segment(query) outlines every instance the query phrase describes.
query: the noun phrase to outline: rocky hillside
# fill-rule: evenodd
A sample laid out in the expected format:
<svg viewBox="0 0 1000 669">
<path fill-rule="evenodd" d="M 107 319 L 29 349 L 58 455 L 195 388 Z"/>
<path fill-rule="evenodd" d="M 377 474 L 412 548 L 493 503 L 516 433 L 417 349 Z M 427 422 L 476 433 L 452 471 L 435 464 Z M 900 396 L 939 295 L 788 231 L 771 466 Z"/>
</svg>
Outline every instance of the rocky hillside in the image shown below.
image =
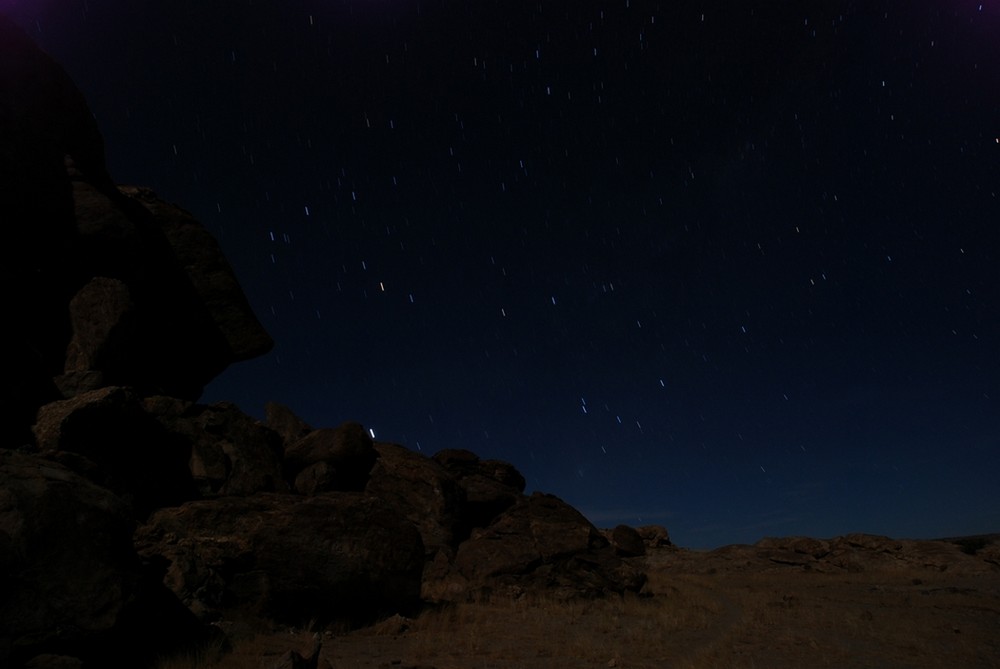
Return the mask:
<svg viewBox="0 0 1000 669">
<path fill-rule="evenodd" d="M 116 185 L 105 168 L 103 141 L 86 103 L 63 69 L 37 48 L 12 22 L 0 16 L 0 201 L 7 236 L 8 336 L 12 362 L 3 377 L 0 459 L 0 666 L 144 666 L 159 656 L 217 638 L 226 620 L 255 618 L 293 623 L 336 620 L 359 626 L 431 601 L 463 600 L 486 592 L 519 594 L 541 590 L 558 599 L 640 590 L 646 576 L 622 559 L 640 549 L 626 529 L 607 538 L 571 506 L 548 494 L 525 494 L 525 480 L 514 466 L 457 449 L 426 457 L 399 445 L 375 442 L 358 422 L 313 429 L 283 405 L 269 404 L 264 424 L 230 404 L 198 405 L 203 386 L 232 363 L 263 354 L 272 347 L 215 240 L 190 214 L 142 188 Z"/>
</svg>

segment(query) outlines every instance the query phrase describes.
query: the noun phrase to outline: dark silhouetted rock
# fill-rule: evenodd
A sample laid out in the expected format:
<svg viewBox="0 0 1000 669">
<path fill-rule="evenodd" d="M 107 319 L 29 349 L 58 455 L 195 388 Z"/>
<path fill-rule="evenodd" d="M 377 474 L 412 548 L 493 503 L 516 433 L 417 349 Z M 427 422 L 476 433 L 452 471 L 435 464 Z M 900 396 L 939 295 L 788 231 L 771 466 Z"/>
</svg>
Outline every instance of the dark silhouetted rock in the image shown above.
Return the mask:
<svg viewBox="0 0 1000 669">
<path fill-rule="evenodd" d="M 524 477 L 513 465 L 497 460 L 480 460 L 478 456 L 471 452 L 463 449 L 446 449 L 434 454 L 433 459 L 442 465 L 457 479 L 465 497 L 462 513 L 462 525 L 461 534 L 468 536 L 472 529 L 489 525 L 496 517 L 522 499 L 525 483 Z"/>
<path fill-rule="evenodd" d="M 433 454 L 432 459 L 457 474 L 466 473 L 471 473 L 476 470 L 476 466 L 480 461 L 479 456 L 473 452 L 465 449 L 443 449 Z"/>
<path fill-rule="evenodd" d="M 128 505 L 109 491 L 94 484 L 62 466 L 37 456 L 0 451 L 0 563 L 4 582 L 0 590 L 0 634 L 8 638 L 0 643 L 0 649 L 24 644 L 42 649 L 79 639 L 60 639 L 61 634 L 86 636 L 111 630 L 139 581 L 139 565 L 130 542 L 133 523 Z"/>
<path fill-rule="evenodd" d="M 370 436 L 358 422 L 347 422 L 336 428 L 323 428 L 314 430 L 295 442 L 285 447 L 284 457 L 286 473 L 292 481 L 299 482 L 298 476 L 306 468 L 323 462 L 325 467 L 316 468 L 302 479 L 304 489 L 295 488 L 302 494 L 311 494 L 333 490 L 346 491 L 362 491 L 368 480 L 369 474 L 378 456 Z"/>
<path fill-rule="evenodd" d="M 636 557 L 644 555 L 646 551 L 645 543 L 639 533 L 632 527 L 625 525 L 618 525 L 610 533 L 610 541 L 617 555 L 628 557 Z"/>
<path fill-rule="evenodd" d="M 155 655 L 204 638 L 203 631 L 191 616 L 161 584 L 149 578 L 132 546 L 133 522 L 129 506 L 110 491 L 95 484 L 58 463 L 39 456 L 0 450 L 0 666 L 17 666 L 39 655 L 79 657 L 92 666 L 107 666 L 114 657 L 130 657 L 138 667 Z M 35 659 L 39 666 L 56 666 L 54 656 Z"/>
<path fill-rule="evenodd" d="M 75 273 L 77 240 L 71 184 L 64 163 L 65 154 L 72 154 L 88 165 L 95 178 L 111 184 L 104 170 L 103 141 L 84 100 L 63 69 L 37 47 L 10 19 L 0 14 L 0 185 L 0 206 L 8 248 L 18 250 L 6 257 L 1 269 L 5 287 L 5 322 L 17 324 L 15 328 L 5 328 L 8 358 L 14 362 L 3 374 L 0 425 L 7 444 L 26 444 L 37 406 L 59 398 L 51 377 L 62 372 L 66 346 L 71 334 L 66 306 L 77 288 L 66 283 L 66 273 Z"/>
<path fill-rule="evenodd" d="M 148 188 L 120 187 L 120 191 L 141 204 L 152 213 L 155 224 L 164 234 L 174 254 L 227 343 L 230 363 L 251 359 L 268 352 L 274 343 L 258 322 L 232 269 L 214 237 L 187 211 L 161 200 Z"/>
<path fill-rule="evenodd" d="M 265 425 L 279 435 L 286 446 L 291 445 L 311 432 L 313 428 L 298 416 L 287 406 L 274 402 L 268 402 L 265 406 Z"/>
<path fill-rule="evenodd" d="M 618 558 L 606 539 L 578 511 L 554 496 L 536 493 L 523 499 L 502 514 L 487 528 L 474 532 L 472 537 L 460 545 L 455 561 L 456 570 L 468 581 L 470 589 L 516 588 L 520 591 L 548 591 L 558 597 L 595 596 L 610 592 L 639 591 L 645 582 L 644 575 Z"/>
<path fill-rule="evenodd" d="M 95 474 L 98 481 L 133 503 L 136 516 L 141 519 L 154 509 L 192 499 L 197 496 L 188 467 L 190 448 L 184 440 L 166 430 L 144 410 L 141 400 L 128 388 L 110 387 L 84 393 L 71 399 L 48 404 L 39 409 L 37 421 L 33 429 L 38 447 L 43 451 L 55 451 L 54 458 L 74 458 L 57 452 L 82 455 L 100 467 Z"/>
<path fill-rule="evenodd" d="M 366 493 L 384 500 L 415 525 L 420 533 L 429 558 L 442 549 L 450 556 L 457 544 L 456 531 L 461 522 L 461 514 L 465 497 L 454 476 L 436 461 L 398 445 L 378 442 L 374 446 L 379 455 L 366 488 Z"/>
<path fill-rule="evenodd" d="M 333 465 L 326 461 L 320 461 L 307 466 L 297 474 L 293 483 L 293 489 L 300 494 L 307 495 L 313 495 L 340 489 L 344 489 Z"/>
<path fill-rule="evenodd" d="M 77 238 L 79 273 L 62 277 L 67 291 L 72 291 L 71 336 L 63 372 L 56 381 L 66 396 L 106 385 L 130 385 L 143 394 L 159 393 L 194 399 L 200 395 L 202 387 L 229 364 L 248 355 L 247 350 L 233 351 L 231 336 L 220 328 L 220 320 L 233 321 L 232 311 L 241 311 L 246 298 L 239 294 L 233 303 L 222 307 L 219 295 L 202 294 L 191 276 L 202 269 L 179 257 L 163 229 L 170 221 L 162 221 L 141 201 L 132 199 L 117 190 L 98 189 L 73 162 L 68 162 Z M 243 340 L 268 337 L 246 307 Z M 66 309 L 64 302 L 36 305 L 36 309 Z M 268 347 L 259 344 L 255 351 L 264 352 Z M 225 262 L 216 248 L 219 263 Z M 215 311 L 226 312 L 217 318 Z M 228 331 L 236 328 L 227 322 Z"/>
<path fill-rule="evenodd" d="M 267 351 L 272 343 L 251 312 L 231 270 L 211 236 L 180 210 L 158 201 L 147 190 L 125 189 L 135 197 L 100 191 L 74 169 L 72 183 L 82 271 L 100 285 L 76 293 L 72 315 L 71 351 L 81 350 L 90 355 L 68 358 L 60 384 L 66 393 L 88 389 L 79 378 L 110 385 L 129 385 L 146 394 L 165 394 L 196 400 L 204 385 L 232 363 Z M 112 314 L 101 306 L 100 296 L 112 297 L 117 308 Z M 199 238 L 204 248 L 194 253 L 191 238 Z M 114 346 L 93 336 L 112 334 Z"/>
<path fill-rule="evenodd" d="M 231 269 L 211 236 L 184 211 L 156 199 L 149 190 L 116 187 L 106 170 L 103 141 L 84 99 L 62 68 L 33 44 L 7 17 L 0 17 L 0 201 L 7 245 L 18 250 L 3 262 L 4 284 L 10 287 L 5 304 L 6 321 L 18 324 L 9 333 L 8 354 L 16 363 L 8 368 L 2 383 L 0 427 L 8 443 L 25 443 L 37 408 L 56 399 L 114 385 L 133 387 L 139 395 L 165 394 L 196 400 L 205 384 L 233 362 L 264 353 L 273 345 L 248 306 Z"/>
<path fill-rule="evenodd" d="M 501 483 L 490 477 L 479 474 L 471 474 L 459 478 L 459 484 L 465 495 L 466 501 L 463 511 L 464 524 L 467 529 L 466 534 L 473 528 L 488 526 L 498 516 L 518 502 L 523 495 L 515 489 Z"/>
<path fill-rule="evenodd" d="M 526 483 L 524 476 L 510 463 L 498 460 L 481 460 L 478 465 L 478 474 L 486 477 L 515 490 L 519 493 L 523 493 L 525 489 Z"/>
<path fill-rule="evenodd" d="M 672 545 L 667 529 L 659 525 L 647 525 L 636 528 L 637 532 L 647 548 L 658 548 Z"/>
<path fill-rule="evenodd" d="M 288 487 L 283 477 L 281 458 L 281 441 L 277 434 L 242 412 L 234 403 L 222 402 L 207 406 L 159 396 L 144 400 L 144 407 L 163 427 L 169 434 L 185 443 L 190 457 L 188 463 L 193 480 L 201 496 L 249 495 L 258 492 L 288 492 Z"/>
<path fill-rule="evenodd" d="M 154 509 L 212 495 L 248 495 L 259 491 L 284 492 L 288 490 L 282 472 L 280 439 L 277 434 L 243 413 L 233 404 L 224 402 L 208 406 L 163 396 L 140 399 L 128 388 L 103 388 L 41 407 L 34 430 L 37 444 L 52 457 L 134 501 L 137 517 L 143 518 Z"/>
<path fill-rule="evenodd" d="M 116 359 L 135 335 L 132 319 L 134 308 L 127 285 L 116 279 L 96 277 L 81 288 L 68 304 L 73 335 L 66 351 L 65 374 L 56 379 L 65 396 L 105 386 L 102 370 L 119 368 L 122 362 Z"/>
<path fill-rule="evenodd" d="M 379 612 L 409 606 L 419 597 L 424 551 L 418 530 L 386 502 L 357 493 L 330 493 L 309 497 L 263 493 L 250 497 L 231 497 L 193 502 L 157 512 L 135 536 L 141 554 L 150 559 L 164 558 L 169 564 L 164 583 L 190 608 L 204 614 L 232 607 L 255 611 L 281 621 L 298 622 L 339 617 L 363 618 Z"/>
</svg>

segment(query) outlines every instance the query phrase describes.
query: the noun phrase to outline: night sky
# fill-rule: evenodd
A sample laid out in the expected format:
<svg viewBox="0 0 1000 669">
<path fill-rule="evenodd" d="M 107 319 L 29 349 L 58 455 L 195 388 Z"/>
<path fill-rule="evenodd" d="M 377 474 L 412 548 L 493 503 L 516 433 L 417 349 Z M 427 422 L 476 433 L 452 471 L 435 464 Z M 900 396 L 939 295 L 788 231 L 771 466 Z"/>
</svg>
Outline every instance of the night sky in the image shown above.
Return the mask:
<svg viewBox="0 0 1000 669">
<path fill-rule="evenodd" d="M 463 448 L 516 464 L 532 489 L 562 496 L 599 526 L 663 524 L 679 546 L 708 547 L 778 535 L 831 536 L 855 531 L 922 538 L 1000 531 L 1000 4 L 999 0 L 735 1 L 311 0 L 0 0 L 0 6 L 66 68 L 86 96 L 106 139 L 110 172 L 119 183 L 146 185 L 195 214 L 219 239 L 276 348 L 266 357 L 235 365 L 208 387 L 202 401 L 230 400 L 259 418 L 268 399 L 287 404 L 315 427 L 357 419 L 382 439 L 430 454 L 442 448 Z"/>
</svg>

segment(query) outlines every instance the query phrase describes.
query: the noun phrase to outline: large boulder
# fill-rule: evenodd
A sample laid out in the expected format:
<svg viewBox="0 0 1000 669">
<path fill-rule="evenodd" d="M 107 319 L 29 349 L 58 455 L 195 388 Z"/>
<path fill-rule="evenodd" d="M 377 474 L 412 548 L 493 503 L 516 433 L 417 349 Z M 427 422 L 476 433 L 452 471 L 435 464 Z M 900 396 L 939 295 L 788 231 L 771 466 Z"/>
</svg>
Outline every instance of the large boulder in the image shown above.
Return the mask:
<svg viewBox="0 0 1000 669">
<path fill-rule="evenodd" d="M 7 443 L 24 443 L 30 439 L 29 429 L 38 405 L 59 397 L 51 378 L 62 372 L 65 350 L 71 332 L 65 307 L 75 290 L 66 284 L 65 275 L 75 273 L 77 237 L 70 179 L 63 162 L 68 153 L 87 164 L 95 179 L 111 184 L 104 170 L 103 140 L 84 100 L 64 70 L 48 57 L 6 16 L 0 15 L 0 204 L 8 248 L 15 249 L 0 267 L 7 290 L 5 305 L 7 327 L 5 331 L 11 365 L 3 376 L 0 425 Z"/>
<path fill-rule="evenodd" d="M 311 432 L 313 428 L 285 405 L 272 401 L 265 404 L 265 425 L 280 436 L 285 447 L 294 443 Z"/>
<path fill-rule="evenodd" d="M 487 526 L 499 515 L 514 505 L 522 498 L 525 487 L 525 479 L 513 465 L 499 460 L 481 460 L 476 454 L 464 449 L 444 449 L 433 456 L 434 461 L 440 464 L 457 479 L 465 498 L 462 510 L 460 533 L 467 537 L 473 529 Z"/>
<path fill-rule="evenodd" d="M 183 441 L 190 456 L 188 462 L 191 476 L 201 496 L 233 496 L 248 495 L 258 492 L 288 492 L 288 487 L 283 477 L 281 458 L 282 448 L 280 437 L 276 433 L 245 414 L 234 403 L 220 402 L 207 406 L 168 397 L 159 396 L 144 399 L 143 406 L 163 427 L 170 435 Z"/>
<path fill-rule="evenodd" d="M 106 385 L 104 370 L 113 370 L 122 366 L 121 355 L 134 335 L 134 306 L 128 286 L 120 280 L 103 277 L 95 277 L 80 289 L 69 302 L 69 312 L 73 335 L 67 348 L 64 372 L 57 380 L 65 395 L 75 395 L 82 391 Z"/>
<path fill-rule="evenodd" d="M 158 512 L 136 533 L 136 543 L 143 557 L 168 563 L 165 583 L 183 602 L 200 615 L 211 616 L 223 610 L 240 610 L 263 614 L 275 620 L 297 623 L 338 618 L 361 620 L 382 612 L 409 607 L 418 599 L 425 553 L 418 530 L 382 500 L 357 493 L 330 493 L 309 497 L 263 493 L 250 497 L 232 497 L 192 502 Z"/>
<path fill-rule="evenodd" d="M 668 531 L 666 528 L 660 525 L 646 525 L 635 528 L 637 532 L 647 548 L 656 548 L 672 546 Z"/>
<path fill-rule="evenodd" d="M 108 385 L 130 385 L 144 394 L 160 393 L 196 400 L 204 385 L 232 363 L 268 351 L 273 343 L 256 320 L 215 240 L 188 213 L 160 201 L 148 190 L 131 188 L 109 192 L 98 189 L 70 161 L 68 169 L 71 178 L 79 254 L 80 275 L 64 277 L 68 289 L 75 291 L 71 303 L 71 337 L 63 371 L 55 380 L 65 395 Z M 45 308 L 65 307 L 53 303 Z"/>
<path fill-rule="evenodd" d="M 143 519 L 153 510 L 206 496 L 247 495 L 259 492 L 287 492 L 281 465 L 281 444 L 279 436 L 229 403 L 221 402 L 208 406 L 165 396 L 139 398 L 131 388 L 107 387 L 42 406 L 33 429 L 37 446 L 46 454 L 132 501 L 137 518 Z"/>
<path fill-rule="evenodd" d="M 109 385 L 133 386 L 142 395 L 161 393 L 196 400 L 205 384 L 233 362 L 265 353 L 273 344 L 253 314 L 216 242 L 188 213 L 159 200 L 148 190 L 116 187 L 106 169 L 103 140 L 85 100 L 63 69 L 39 49 L 9 18 L 0 15 L 0 206 L 8 247 L 18 250 L 3 262 L 3 283 L 9 287 L 6 304 L 10 358 L 15 361 L 0 384 L 0 425 L 5 443 L 23 444 L 30 441 L 30 427 L 39 405 Z"/>
<path fill-rule="evenodd" d="M 203 633 L 192 616 L 145 570 L 131 543 L 134 524 L 128 505 L 117 496 L 58 463 L 39 456 L 0 450 L 0 666 L 18 666 L 35 656 L 47 654 L 84 658 L 90 666 L 113 666 L 115 658 L 130 657 L 140 667 L 154 655 L 197 640 Z"/>
<path fill-rule="evenodd" d="M 186 210 L 161 200 L 150 189 L 120 186 L 119 191 L 139 203 L 153 215 L 153 221 L 166 238 L 174 255 L 225 341 L 227 349 L 227 364 L 254 358 L 270 350 L 274 343 L 256 318 L 248 301 L 233 271 L 215 238 Z"/>
<path fill-rule="evenodd" d="M 358 422 L 346 422 L 336 428 L 324 428 L 313 430 L 298 440 L 285 446 L 284 453 L 285 470 L 289 480 L 294 482 L 295 489 L 302 494 L 316 494 L 329 491 L 359 491 L 365 488 L 372 468 L 378 456 L 374 448 L 372 438 Z"/>
<path fill-rule="evenodd" d="M 399 445 L 377 442 L 373 445 L 379 456 L 366 487 L 366 493 L 380 498 L 395 508 L 419 529 L 429 559 L 433 559 L 437 553 L 442 551 L 450 558 L 458 542 L 456 532 L 461 522 L 461 515 L 465 500 L 463 491 L 452 474 L 436 461 Z"/>
<path fill-rule="evenodd" d="M 645 575 L 622 561 L 601 533 L 575 509 L 555 496 L 536 493 L 523 499 L 502 514 L 487 528 L 474 532 L 471 538 L 461 544 L 454 562 L 455 571 L 466 581 L 469 590 L 489 590 L 504 589 L 513 593 L 545 591 L 556 597 L 597 596 L 604 594 L 640 590 L 645 582 Z"/>
<path fill-rule="evenodd" d="M 0 643 L 9 653 L 14 646 L 30 645 L 33 637 L 40 636 L 40 644 L 59 641 L 60 629 L 80 630 L 81 636 L 108 631 L 113 628 L 139 579 L 139 565 L 130 542 L 132 523 L 129 506 L 111 492 L 94 484 L 59 464 L 35 456 L 0 450 L 0 563 L 4 580 L 0 602 L 0 632 L 5 638 Z"/>
<path fill-rule="evenodd" d="M 37 445 L 43 451 L 64 462 L 96 463 L 97 469 L 88 467 L 85 472 L 132 503 L 137 518 L 143 518 L 156 508 L 180 503 L 198 496 L 189 470 L 190 446 L 182 436 L 167 430 L 144 409 L 141 399 L 129 388 L 110 387 L 83 393 L 73 398 L 48 404 L 40 409 L 33 429 Z"/>
<path fill-rule="evenodd" d="M 636 557 L 645 555 L 646 551 L 646 546 L 641 535 L 636 529 L 626 525 L 620 524 L 613 529 L 610 533 L 609 539 L 617 555 L 625 557 Z"/>
</svg>

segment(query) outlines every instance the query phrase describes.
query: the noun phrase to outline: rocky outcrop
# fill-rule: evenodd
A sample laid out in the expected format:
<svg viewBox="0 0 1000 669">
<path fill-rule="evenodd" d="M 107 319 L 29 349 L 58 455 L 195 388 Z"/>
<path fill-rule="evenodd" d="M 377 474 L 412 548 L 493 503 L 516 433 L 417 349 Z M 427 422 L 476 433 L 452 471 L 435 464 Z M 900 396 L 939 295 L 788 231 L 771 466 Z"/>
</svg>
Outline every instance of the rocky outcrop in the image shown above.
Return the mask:
<svg viewBox="0 0 1000 669">
<path fill-rule="evenodd" d="M 33 430 L 37 446 L 49 457 L 65 463 L 133 502 L 137 519 L 142 519 L 155 509 L 207 496 L 252 494 L 258 492 L 284 492 L 289 489 L 283 478 L 280 437 L 229 403 L 218 403 L 208 406 L 165 396 L 141 398 L 130 388 L 111 387 L 83 393 L 71 399 L 47 404 L 40 409 Z M 76 455 L 84 455 L 86 460 L 75 459 Z"/>
<path fill-rule="evenodd" d="M 852 572 L 858 572 L 892 566 L 911 567 L 916 553 L 925 553 L 927 546 L 910 545 L 905 553 L 903 542 L 875 535 L 854 534 L 827 540 L 814 539 L 806 537 L 766 538 L 759 541 L 753 547 L 756 557 L 776 564 L 823 571 L 840 570 Z M 950 548 L 945 546 L 935 546 L 935 553 L 941 547 L 950 553 Z"/>
<path fill-rule="evenodd" d="M 149 190 L 126 188 L 110 191 L 97 189 L 74 162 L 67 161 L 67 171 L 71 181 L 79 256 L 77 273 L 61 277 L 70 298 L 70 339 L 66 346 L 62 374 L 56 376 L 56 383 L 66 396 L 106 385 L 128 385 L 145 394 L 159 393 L 196 400 L 203 386 L 230 364 L 268 351 L 272 342 L 256 320 L 226 260 L 210 235 L 188 213 L 157 199 Z"/>
<path fill-rule="evenodd" d="M 613 549 L 599 531 L 577 511 L 557 497 L 536 493 L 522 499 L 498 517 L 487 527 L 473 533 L 472 538 L 460 544 L 455 561 L 455 574 L 466 581 L 468 589 L 493 591 L 499 588 L 515 594 L 531 591 L 544 590 L 562 598 L 581 596 L 589 597 L 613 592 L 638 591 L 645 582 L 644 575 L 615 556 Z"/>
<path fill-rule="evenodd" d="M 83 479 L 67 468 L 38 457 L 3 450 L 0 454 L 0 474 L 4 478 L 0 504 L 0 562 L 4 567 L 5 578 L 0 628 L 14 637 L 6 639 L 7 646 L 34 635 L 57 635 L 60 628 L 99 630 L 111 630 L 139 580 L 139 564 L 128 538 L 131 533 L 131 517 L 127 506 L 112 493 Z M 26 577 L 28 572 L 40 567 L 48 574 L 46 579 Z M 25 602 L 32 602 L 31 615 L 25 615 Z M 94 537 L 106 537 L 102 542 L 93 541 Z"/>
<path fill-rule="evenodd" d="M 153 220 L 166 239 L 174 256 L 192 285 L 215 325 L 225 340 L 230 363 L 254 358 L 271 349 L 273 342 L 257 321 L 237 279 L 215 238 L 188 212 L 175 205 L 160 200 L 151 189 L 134 187 L 119 187 L 119 191 L 140 204 L 153 215 Z"/>
<path fill-rule="evenodd" d="M 617 525 L 610 533 L 609 539 L 617 555 L 628 557 L 636 557 L 644 555 L 646 551 L 646 545 L 640 533 L 635 529 L 626 525 Z"/>
<path fill-rule="evenodd" d="M 159 396 L 144 399 L 144 408 L 174 440 L 182 443 L 192 481 L 200 497 L 249 495 L 259 492 L 288 492 L 288 487 L 283 477 L 281 440 L 278 435 L 241 411 L 233 403 L 221 402 L 207 406 L 167 397 Z"/>
<path fill-rule="evenodd" d="M 495 460 L 482 461 L 476 454 L 464 449 L 444 449 L 432 457 L 456 478 L 466 500 L 462 510 L 460 533 L 467 535 L 473 528 L 484 527 L 492 522 L 497 516 L 517 503 L 525 490 L 525 480 L 518 470 L 508 463 Z"/>
<path fill-rule="evenodd" d="M 409 608 L 421 599 L 458 600 L 491 590 L 517 594 L 544 589 L 565 598 L 640 589 L 644 577 L 614 554 L 616 549 L 572 507 L 550 495 L 524 495 L 525 479 L 513 465 L 460 450 L 443 451 L 430 458 L 394 444 L 376 443 L 358 422 L 314 429 L 281 404 L 268 404 L 265 425 L 228 403 L 197 404 L 203 386 L 231 363 L 258 355 L 272 347 L 213 237 L 187 212 L 160 200 L 148 189 L 116 186 L 105 169 L 102 139 L 84 101 L 65 73 L 7 20 L 0 16 L 0 209 L 13 253 L 3 266 L 11 294 L 6 314 L 14 364 L 4 376 L 0 444 L 19 451 L 0 450 L 0 666 L 146 666 L 151 656 L 205 639 L 205 622 L 230 615 L 296 623 L 340 619 L 358 623 Z M 291 666 L 314 666 L 319 655 L 286 657 Z"/>
<path fill-rule="evenodd" d="M 522 494 L 523 478 L 511 464 L 481 459 L 469 452 L 446 452 L 431 459 L 395 444 L 373 443 L 360 423 L 307 431 L 303 423 L 285 434 L 306 434 L 285 445 L 278 433 L 243 414 L 232 404 L 203 405 L 165 396 L 141 398 L 128 388 L 104 388 L 44 406 L 34 430 L 42 452 L 118 493 L 137 520 L 148 521 L 136 536 L 147 562 L 163 565 L 171 589 L 192 610 L 206 617 L 235 606 L 280 617 L 293 615 L 289 601 L 303 597 L 329 613 L 344 614 L 345 609 L 367 610 L 360 602 L 379 602 L 388 610 L 421 594 L 430 599 L 462 599 L 475 592 L 512 588 L 520 592 L 553 588 L 565 597 L 640 589 L 643 577 L 617 558 L 615 549 L 581 514 L 553 496 Z M 399 575 L 400 564 L 383 569 L 379 551 L 390 548 L 408 555 L 406 577 Z M 306 486 L 305 476 L 322 468 L 329 475 L 322 488 Z M 316 577 L 312 586 L 295 581 L 290 572 Z M 319 604 L 334 591 L 342 605 Z M 290 494 L 284 476 L 294 478 L 296 494 Z M 350 592 L 337 590 L 349 582 L 358 588 Z M 307 551 L 300 542 L 326 548 Z M 415 549 L 421 558 L 410 560 Z"/>
<path fill-rule="evenodd" d="M 108 386 L 131 386 L 141 395 L 162 394 L 196 400 L 205 384 L 233 362 L 264 353 L 273 345 L 253 314 L 228 263 L 210 235 L 187 213 L 158 199 L 148 190 L 116 187 L 106 169 L 102 138 L 83 98 L 61 67 L 35 46 L 11 21 L 0 15 L 0 199 L 8 245 L 18 250 L 3 263 L 5 285 L 18 287 L 9 291 L 6 310 L 12 358 L 18 362 L 3 376 L 3 425 L 9 443 L 26 443 L 36 408 L 49 401 Z"/>
<path fill-rule="evenodd" d="M 996 566 L 990 564 L 980 556 L 969 555 L 963 552 L 959 546 L 946 542 L 934 541 L 898 540 L 876 535 L 852 534 L 825 541 L 810 539 L 797 539 L 787 543 L 796 553 L 809 555 L 825 566 L 852 572 L 879 570 L 910 569 L 972 573 L 985 573 L 997 571 Z M 828 546 L 829 552 L 824 553 Z"/>
<path fill-rule="evenodd" d="M 637 532 L 647 548 L 656 548 L 670 546 L 672 545 L 667 529 L 660 525 L 646 525 L 635 528 Z"/>
<path fill-rule="evenodd" d="M 399 445 L 386 443 L 375 443 L 375 448 L 379 456 L 365 490 L 367 494 L 383 499 L 401 512 L 404 517 L 415 525 L 420 533 L 429 559 L 433 560 L 438 552 L 443 552 L 446 559 L 450 559 L 461 537 L 458 533 L 463 521 L 461 515 L 466 502 L 464 492 L 453 475 L 434 459 L 428 458 Z"/>
<path fill-rule="evenodd" d="M 364 489 L 371 470 L 378 456 L 370 436 L 358 422 L 347 422 L 336 428 L 325 428 L 313 430 L 301 438 L 285 446 L 284 453 L 286 475 L 297 491 L 303 494 L 315 494 L 334 490 L 347 491 L 359 491 Z"/>
<path fill-rule="evenodd" d="M 272 401 L 265 404 L 265 425 L 279 435 L 283 444 L 283 449 L 299 440 L 313 430 L 311 426 L 294 413 L 289 407 Z"/>
<path fill-rule="evenodd" d="M 40 409 L 33 430 L 38 447 L 55 459 L 69 463 L 76 453 L 97 466 L 85 471 L 92 479 L 110 488 L 131 503 L 136 518 L 143 518 L 154 509 L 183 502 L 197 497 L 188 466 L 191 449 L 180 436 L 167 430 L 144 409 L 142 401 L 130 388 L 111 387 L 83 393 L 71 399 L 47 404 Z"/>
<path fill-rule="evenodd" d="M 422 593 L 427 600 L 462 600 L 477 593 L 500 592 L 515 595 L 543 592 L 566 598 L 641 590 L 645 576 L 619 558 L 608 540 L 576 510 L 556 497 L 537 493 L 530 496 L 523 495 L 524 479 L 512 465 L 496 460 L 483 460 L 467 450 L 444 450 L 429 459 L 395 444 L 375 444 L 380 456 L 365 492 L 387 500 L 418 527 L 428 550 Z"/>
</svg>

